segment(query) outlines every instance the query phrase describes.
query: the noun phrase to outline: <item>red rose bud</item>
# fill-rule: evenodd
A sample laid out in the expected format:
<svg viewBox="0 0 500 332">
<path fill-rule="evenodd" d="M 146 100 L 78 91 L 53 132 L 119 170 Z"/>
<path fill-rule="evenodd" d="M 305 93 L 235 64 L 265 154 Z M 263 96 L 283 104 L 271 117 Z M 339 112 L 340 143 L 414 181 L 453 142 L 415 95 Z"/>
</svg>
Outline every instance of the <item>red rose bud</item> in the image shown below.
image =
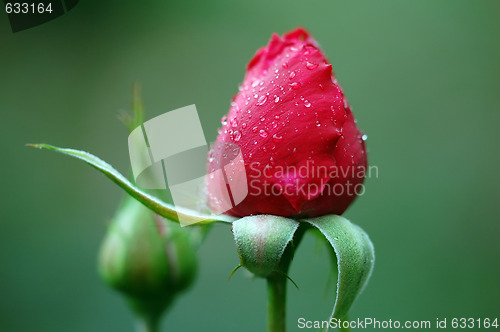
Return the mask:
<svg viewBox="0 0 500 332">
<path fill-rule="evenodd" d="M 213 172 L 227 164 L 227 156 L 235 153 L 219 147 L 237 145 L 242 153 L 246 174 L 247 195 L 243 201 L 235 204 L 225 213 L 239 217 L 257 214 L 268 214 L 284 216 L 306 216 L 311 217 L 329 214 L 342 214 L 361 190 L 367 164 L 364 139 L 356 124 L 350 108 L 327 60 L 314 39 L 303 29 L 299 28 L 280 37 L 274 33 L 267 47 L 259 49 L 248 65 L 246 75 L 237 95 L 233 99 L 228 115 L 222 118 L 222 127 L 208 161 L 209 172 Z M 207 177 L 207 186 L 210 206 L 216 211 L 221 211 L 221 204 L 228 204 L 221 197 L 220 193 L 234 188 L 223 181 L 217 181 L 212 177 Z M 230 185 L 232 174 L 226 174 Z"/>
</svg>

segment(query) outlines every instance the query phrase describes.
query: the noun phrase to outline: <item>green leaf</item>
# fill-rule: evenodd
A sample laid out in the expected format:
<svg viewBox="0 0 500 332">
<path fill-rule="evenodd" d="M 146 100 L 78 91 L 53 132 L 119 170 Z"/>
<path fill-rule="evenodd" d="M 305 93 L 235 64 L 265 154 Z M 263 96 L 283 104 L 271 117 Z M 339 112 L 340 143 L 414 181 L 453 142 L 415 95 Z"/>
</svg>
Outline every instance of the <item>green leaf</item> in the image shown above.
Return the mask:
<svg viewBox="0 0 500 332">
<path fill-rule="evenodd" d="M 42 149 L 46 149 L 58 152 L 81 160 L 95 168 L 101 172 L 123 189 L 130 195 L 156 213 L 166 218 L 179 222 L 179 216 L 184 220 L 192 220 L 192 224 L 203 224 L 217 222 L 224 222 L 229 223 L 237 219 L 226 215 L 205 215 L 193 210 L 177 207 L 162 201 L 155 197 L 148 194 L 134 185 L 125 177 L 121 174 L 109 164 L 97 157 L 87 152 L 65 148 L 61 148 L 45 144 L 28 144 L 28 146 Z"/>
<path fill-rule="evenodd" d="M 281 270 L 282 257 L 288 245 L 292 240 L 300 222 L 287 218 L 271 215 L 256 215 L 254 216 L 248 216 L 233 222 L 232 229 L 239 256 L 240 256 L 241 265 L 257 276 L 265 278 L 269 276 L 274 272 L 286 272 Z"/>
<path fill-rule="evenodd" d="M 345 218 L 337 215 L 327 215 L 321 217 L 310 219 L 303 219 L 307 222 L 318 229 L 326 238 L 332 247 L 336 256 L 338 276 L 337 287 L 337 294 L 331 318 L 343 319 L 348 312 L 354 301 L 362 291 L 369 279 L 373 269 L 375 257 L 373 244 L 366 233 L 358 226 L 353 224 Z"/>
</svg>

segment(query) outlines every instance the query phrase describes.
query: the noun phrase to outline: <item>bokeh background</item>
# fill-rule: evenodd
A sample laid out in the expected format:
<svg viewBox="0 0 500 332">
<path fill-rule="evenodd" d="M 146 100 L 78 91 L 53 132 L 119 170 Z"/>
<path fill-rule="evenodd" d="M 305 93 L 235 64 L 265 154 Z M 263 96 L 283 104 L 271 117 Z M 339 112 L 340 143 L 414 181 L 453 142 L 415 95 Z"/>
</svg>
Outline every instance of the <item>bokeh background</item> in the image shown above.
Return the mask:
<svg viewBox="0 0 500 332">
<path fill-rule="evenodd" d="M 351 318 L 372 317 L 381 320 L 431 320 L 448 317 L 500 318 L 499 124 L 500 120 L 500 2 L 495 0 L 411 1 L 319 1 L 215 0 L 207 1 L 81 1 L 72 11 L 46 24 L 13 35 L 5 12 L 0 13 L 0 97 L 2 162 L 0 240 L 0 331 L 133 331 L 132 318 L 121 298 L 103 284 L 96 273 L 96 256 L 107 225 L 123 195 L 120 189 L 87 165 L 64 156 L 23 146 L 30 141 L 83 149 L 99 155 L 125 173 L 129 166 L 126 130 L 116 118 L 117 111 L 130 109 L 132 83 L 140 82 L 148 118 L 193 103 L 197 105 L 207 140 L 214 141 L 221 116 L 229 109 L 229 101 L 242 80 L 246 64 L 258 47 L 265 45 L 273 32 L 283 33 L 300 25 L 310 30 L 329 57 L 361 127 L 367 133 L 370 164 L 379 167 L 379 178 L 366 180 L 366 191 L 344 215 L 364 228 L 375 243 L 377 259 L 372 280 L 353 308 Z M 228 283 L 228 276 L 238 261 L 229 226 L 216 225 L 199 253 L 200 273 L 195 286 L 180 298 L 163 323 L 164 331 L 264 331 L 266 302 L 265 283 L 240 270 Z M 333 303 L 334 287 L 326 249 L 310 234 L 301 245 L 289 273 L 301 289 L 289 286 L 288 330 L 296 332 L 299 317 L 311 320 L 327 320 Z"/>
</svg>

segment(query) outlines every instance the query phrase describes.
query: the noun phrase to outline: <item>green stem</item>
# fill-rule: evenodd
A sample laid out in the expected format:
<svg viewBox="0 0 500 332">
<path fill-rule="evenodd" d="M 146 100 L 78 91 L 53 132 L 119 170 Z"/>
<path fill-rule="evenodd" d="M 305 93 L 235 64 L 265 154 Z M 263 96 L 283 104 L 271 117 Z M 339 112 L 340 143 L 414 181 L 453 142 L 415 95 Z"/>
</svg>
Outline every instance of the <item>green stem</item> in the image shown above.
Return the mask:
<svg viewBox="0 0 500 332">
<path fill-rule="evenodd" d="M 267 332 L 286 332 L 286 288 L 288 280 L 288 276 L 287 275 L 291 261 L 293 257 L 294 251 L 299 245 L 308 227 L 307 225 L 301 225 L 295 233 L 291 245 L 288 246 L 283 254 L 280 265 L 281 265 L 281 271 L 272 273 L 267 279 L 268 301 L 268 321 L 267 325 L 268 327 Z"/>
<path fill-rule="evenodd" d="M 136 320 L 135 326 L 136 328 L 136 332 L 155 332 L 159 331 L 158 323 L 158 319 L 150 319 L 146 317 L 144 317 L 138 316 Z"/>
<path fill-rule="evenodd" d="M 286 312 L 286 290 L 287 278 L 284 274 L 278 273 L 274 273 L 267 278 L 268 300 L 268 332 L 285 332 Z"/>
</svg>

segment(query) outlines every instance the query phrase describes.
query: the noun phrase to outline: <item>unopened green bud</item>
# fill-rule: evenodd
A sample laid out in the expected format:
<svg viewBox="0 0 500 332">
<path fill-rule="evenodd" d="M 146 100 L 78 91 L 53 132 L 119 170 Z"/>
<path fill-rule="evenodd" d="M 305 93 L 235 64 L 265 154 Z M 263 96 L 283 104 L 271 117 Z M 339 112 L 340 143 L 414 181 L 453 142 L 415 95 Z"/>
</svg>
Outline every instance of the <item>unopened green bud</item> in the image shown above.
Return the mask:
<svg viewBox="0 0 500 332">
<path fill-rule="evenodd" d="M 177 294 L 192 284 L 197 270 L 197 261 L 195 248 L 192 244 L 189 231 L 172 222 L 159 217 L 134 199 L 127 196 L 112 222 L 102 246 L 99 259 L 99 268 L 101 276 L 110 286 L 126 295 L 137 314 L 149 320 L 157 321 L 163 312 Z"/>
<path fill-rule="evenodd" d="M 292 241 L 294 234 L 300 224 L 296 221 L 282 217 L 270 215 L 257 215 L 242 218 L 234 222 L 232 229 L 240 259 L 241 265 L 257 276 L 265 278 L 269 277 L 274 272 L 282 272 L 281 262 L 288 244 Z"/>
</svg>

